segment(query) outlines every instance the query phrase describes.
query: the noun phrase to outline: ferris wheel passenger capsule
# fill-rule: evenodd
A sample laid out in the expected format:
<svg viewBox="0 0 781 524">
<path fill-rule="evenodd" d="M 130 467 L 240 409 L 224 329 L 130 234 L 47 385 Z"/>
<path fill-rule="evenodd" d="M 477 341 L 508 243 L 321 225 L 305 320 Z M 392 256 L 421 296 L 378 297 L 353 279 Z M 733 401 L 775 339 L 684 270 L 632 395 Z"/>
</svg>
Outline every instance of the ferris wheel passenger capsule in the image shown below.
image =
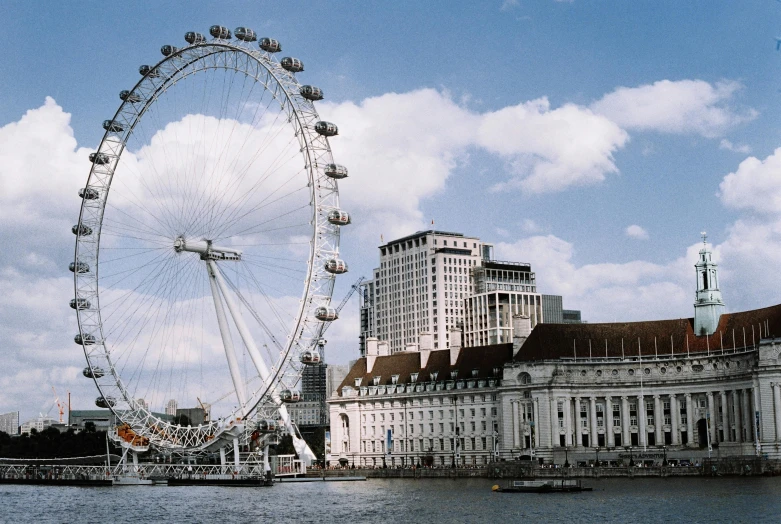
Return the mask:
<svg viewBox="0 0 781 524">
<path fill-rule="evenodd" d="M 158 78 L 162 76 L 159 70 L 148 65 L 143 65 L 139 67 L 139 73 L 143 76 L 148 76 L 152 78 Z"/>
<path fill-rule="evenodd" d="M 288 71 L 295 73 L 299 72 L 304 71 L 304 65 L 302 61 L 297 58 L 288 57 L 284 57 L 280 62 L 281 66 Z"/>
<path fill-rule="evenodd" d="M 271 419 L 265 419 L 259 421 L 257 430 L 262 433 L 273 433 L 277 431 L 278 425 L 276 421 Z"/>
<path fill-rule="evenodd" d="M 180 50 L 176 47 L 171 45 L 165 45 L 161 47 L 161 53 L 165 56 L 169 56 L 179 51 Z"/>
<path fill-rule="evenodd" d="M 303 364 L 308 365 L 315 365 L 321 363 L 321 357 L 318 351 L 311 350 L 307 350 L 301 353 L 300 360 Z"/>
<path fill-rule="evenodd" d="M 334 123 L 324 121 L 320 121 L 315 124 L 315 131 L 319 134 L 326 137 L 330 137 L 338 135 L 338 128 Z"/>
<path fill-rule="evenodd" d="M 87 299 L 83 298 L 75 298 L 71 299 L 69 304 L 72 309 L 79 310 L 89 309 L 91 307 L 91 303 Z"/>
<path fill-rule="evenodd" d="M 323 93 L 321 89 L 317 87 L 309 85 L 304 85 L 299 89 L 300 94 L 305 98 L 311 101 L 317 101 L 323 99 Z"/>
<path fill-rule="evenodd" d="M 120 133 L 124 131 L 124 127 L 119 123 L 113 120 L 105 120 L 103 123 L 103 127 L 106 131 L 114 133 Z"/>
<path fill-rule="evenodd" d="M 247 42 L 253 42 L 257 40 L 256 33 L 251 29 L 243 27 L 237 27 L 234 32 L 235 36 L 240 40 Z"/>
<path fill-rule="evenodd" d="M 77 224 L 72 227 L 72 231 L 74 235 L 81 236 L 88 236 L 92 234 L 92 228 L 83 224 Z"/>
<path fill-rule="evenodd" d="M 99 378 L 104 377 L 105 373 L 103 369 L 99 367 L 95 367 L 91 368 L 89 367 L 85 367 L 82 372 L 83 376 L 90 378 Z"/>
<path fill-rule="evenodd" d="M 330 211 L 327 217 L 328 222 L 332 224 L 341 226 L 351 224 L 351 218 L 349 213 L 342 211 L 338 209 L 333 209 L 335 210 Z"/>
<path fill-rule="evenodd" d="M 90 272 L 90 266 L 85 262 L 79 261 L 77 262 L 71 262 L 69 265 L 69 270 L 72 272 L 82 274 Z"/>
<path fill-rule="evenodd" d="M 124 90 L 120 92 L 119 97 L 124 101 L 132 103 L 137 103 L 142 101 L 142 98 L 138 95 L 128 90 Z"/>
<path fill-rule="evenodd" d="M 90 162 L 95 164 L 102 165 L 107 164 L 110 160 L 106 154 L 97 152 L 89 153 L 89 158 Z"/>
<path fill-rule="evenodd" d="M 317 345 L 321 348 L 325 347 L 326 343 L 327 345 L 327 340 L 323 338 L 319 338 L 317 341 Z"/>
<path fill-rule="evenodd" d="M 184 37 L 186 41 L 190 44 L 197 44 L 205 41 L 205 37 L 201 34 L 197 32 L 187 32 Z"/>
<path fill-rule="evenodd" d="M 95 403 L 96 406 L 102 408 L 108 408 L 116 406 L 116 398 L 109 396 L 107 397 L 100 397 L 96 398 Z"/>
<path fill-rule="evenodd" d="M 324 306 L 319 306 L 315 311 L 315 316 L 318 320 L 323 321 L 333 321 L 338 319 L 338 315 L 337 311 L 333 308 Z"/>
<path fill-rule="evenodd" d="M 300 401 L 301 397 L 300 393 L 298 391 L 294 391 L 286 389 L 280 393 L 280 398 L 282 402 L 289 403 L 296 403 Z"/>
<path fill-rule="evenodd" d="M 347 264 L 341 259 L 328 259 L 324 264 L 324 269 L 330 273 L 335 274 L 342 274 L 347 272 L 348 270 Z"/>
<path fill-rule="evenodd" d="M 99 198 L 99 194 L 97 190 L 93 188 L 81 188 L 78 193 L 79 197 L 88 200 L 94 200 Z"/>
<path fill-rule="evenodd" d="M 281 44 L 277 40 L 270 38 L 265 37 L 260 39 L 259 43 L 259 47 L 263 50 L 267 52 L 272 53 L 280 52 L 282 49 Z"/>
<path fill-rule="evenodd" d="M 83 336 L 81 334 L 77 334 L 74 338 L 74 342 L 79 345 L 91 345 L 95 344 L 96 340 L 94 335 L 88 333 Z"/>
<path fill-rule="evenodd" d="M 72 309 L 79 310 L 89 309 L 91 307 L 91 303 L 87 299 L 83 298 L 75 298 L 71 299 L 69 304 Z"/>
<path fill-rule="evenodd" d="M 230 30 L 226 27 L 217 25 L 210 26 L 210 32 L 211 36 L 217 39 L 231 39 L 231 34 Z"/>
<path fill-rule="evenodd" d="M 338 179 L 345 179 L 348 175 L 348 171 L 346 167 L 342 165 L 336 164 L 326 164 L 324 171 L 325 175 L 331 178 Z"/>
</svg>

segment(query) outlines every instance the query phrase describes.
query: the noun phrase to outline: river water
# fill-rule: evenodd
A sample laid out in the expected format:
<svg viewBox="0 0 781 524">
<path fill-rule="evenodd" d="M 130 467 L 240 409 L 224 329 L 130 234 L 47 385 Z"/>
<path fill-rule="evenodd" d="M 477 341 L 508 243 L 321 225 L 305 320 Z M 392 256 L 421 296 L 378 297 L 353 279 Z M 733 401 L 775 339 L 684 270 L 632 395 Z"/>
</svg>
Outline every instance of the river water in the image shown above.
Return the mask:
<svg viewBox="0 0 781 524">
<path fill-rule="evenodd" d="M 278 484 L 270 488 L 173 487 L 152 486 L 100 488 L 0 486 L 0 523 L 95 522 L 129 523 L 174 522 L 203 523 L 242 522 L 296 523 L 300 522 L 377 523 L 488 522 L 506 524 L 517 522 L 690 523 L 781 522 L 781 477 L 773 478 L 690 478 L 585 480 L 584 484 L 595 488 L 592 493 L 512 494 L 492 493 L 491 486 L 496 482 L 489 479 L 373 479 L 363 482 L 322 482 Z"/>
</svg>

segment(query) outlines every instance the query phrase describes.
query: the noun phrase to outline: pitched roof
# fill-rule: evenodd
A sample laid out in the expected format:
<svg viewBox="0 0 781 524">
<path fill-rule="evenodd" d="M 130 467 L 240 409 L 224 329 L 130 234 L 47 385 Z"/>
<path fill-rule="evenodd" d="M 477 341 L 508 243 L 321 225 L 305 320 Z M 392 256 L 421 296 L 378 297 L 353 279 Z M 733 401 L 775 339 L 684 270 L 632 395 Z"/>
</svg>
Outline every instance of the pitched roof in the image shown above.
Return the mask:
<svg viewBox="0 0 781 524">
<path fill-rule="evenodd" d="M 367 361 L 365 357 L 357 360 L 337 390 L 341 396 L 341 388 L 345 386 L 354 386 L 356 377 L 362 379 L 362 386 L 373 385 L 373 377 L 380 377 L 379 385 L 392 384 L 392 375 L 399 375 L 398 384 L 411 383 L 411 373 L 418 373 L 418 381 L 432 381 L 431 375 L 436 372 L 438 381 L 451 379 L 451 371 L 457 371 L 456 379 L 487 378 L 495 377 L 494 368 L 499 368 L 512 359 L 512 344 L 495 345 L 461 348 L 455 366 L 450 366 L 450 349 L 431 351 L 427 364 L 422 370 L 420 366 L 421 356 L 419 352 L 401 352 L 386 356 L 377 357 L 371 373 L 367 373 Z M 473 377 L 472 372 L 478 370 L 477 377 Z"/>
<path fill-rule="evenodd" d="M 514 360 L 519 361 L 529 361 L 575 357 L 582 358 L 591 356 L 628 357 L 694 353 L 724 349 L 739 348 L 752 345 L 763 338 L 781 335 L 781 304 L 756 310 L 721 315 L 717 329 L 711 336 L 694 336 L 693 318 L 640 322 L 588 324 L 537 324 Z"/>
</svg>

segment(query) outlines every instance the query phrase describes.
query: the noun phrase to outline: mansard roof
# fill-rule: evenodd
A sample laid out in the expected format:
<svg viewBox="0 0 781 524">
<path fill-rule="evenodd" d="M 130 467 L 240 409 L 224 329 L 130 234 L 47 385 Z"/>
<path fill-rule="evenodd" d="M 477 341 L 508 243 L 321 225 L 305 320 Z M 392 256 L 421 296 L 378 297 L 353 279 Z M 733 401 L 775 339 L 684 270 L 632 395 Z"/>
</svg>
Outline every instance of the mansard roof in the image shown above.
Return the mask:
<svg viewBox="0 0 781 524">
<path fill-rule="evenodd" d="M 519 361 L 530 361 L 566 358 L 654 356 L 659 355 L 673 355 L 711 351 L 728 350 L 752 346 L 762 338 L 781 336 L 781 304 L 751 311 L 721 314 L 716 332 L 709 336 L 695 336 L 693 318 L 640 322 L 580 324 L 537 324 L 514 360 Z"/>
<path fill-rule="evenodd" d="M 398 384 L 411 383 L 411 373 L 418 373 L 417 382 L 432 381 L 432 374 L 436 373 L 437 381 L 452 380 L 451 371 L 457 371 L 455 379 L 495 378 L 494 368 L 500 368 L 512 359 L 512 344 L 508 344 L 461 348 L 455 365 L 450 366 L 450 350 L 435 350 L 431 352 L 425 368 L 420 368 L 421 354 L 417 352 L 401 352 L 386 356 L 377 357 L 371 372 L 367 372 L 367 361 L 365 357 L 358 359 L 338 388 L 338 392 L 341 396 L 341 388 L 345 386 L 355 387 L 355 378 L 362 378 L 361 386 L 368 386 L 373 384 L 372 378 L 380 376 L 379 385 L 392 384 L 392 375 L 399 375 Z M 477 377 L 472 374 L 474 369 L 478 370 Z"/>
</svg>

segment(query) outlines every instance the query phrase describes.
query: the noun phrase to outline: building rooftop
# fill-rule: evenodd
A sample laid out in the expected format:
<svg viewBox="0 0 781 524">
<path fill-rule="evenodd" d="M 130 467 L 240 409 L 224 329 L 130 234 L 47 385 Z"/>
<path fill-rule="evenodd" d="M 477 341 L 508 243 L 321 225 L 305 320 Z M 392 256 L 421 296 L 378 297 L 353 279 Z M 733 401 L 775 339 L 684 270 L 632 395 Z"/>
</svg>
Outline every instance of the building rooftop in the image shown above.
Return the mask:
<svg viewBox="0 0 781 524">
<path fill-rule="evenodd" d="M 420 368 L 421 354 L 417 352 L 401 352 L 386 356 L 377 356 L 371 373 L 367 373 L 367 361 L 366 357 L 358 359 L 336 391 L 340 396 L 342 387 L 347 386 L 355 387 L 355 379 L 362 378 L 361 386 L 373 386 L 373 377 L 380 377 L 378 385 L 392 384 L 392 375 L 399 375 L 398 384 L 411 383 L 411 373 L 418 373 L 417 382 L 432 381 L 431 375 L 436 373 L 437 381 L 479 378 L 497 378 L 493 368 L 500 368 L 512 358 L 512 344 L 500 344 L 498 345 L 461 348 L 455 366 L 450 366 L 450 350 L 432 350 L 425 368 Z M 457 372 L 455 377 L 450 376 L 453 371 Z M 477 375 L 473 375 L 473 370 L 477 370 Z"/>
<path fill-rule="evenodd" d="M 583 324 L 537 324 L 515 358 L 516 361 L 530 361 L 566 358 L 656 356 L 706 352 L 736 349 L 752 346 L 762 338 L 770 338 L 781 334 L 781 304 L 761 309 L 721 315 L 716 331 L 711 336 L 695 336 L 693 318 L 639 322 Z"/>
</svg>

